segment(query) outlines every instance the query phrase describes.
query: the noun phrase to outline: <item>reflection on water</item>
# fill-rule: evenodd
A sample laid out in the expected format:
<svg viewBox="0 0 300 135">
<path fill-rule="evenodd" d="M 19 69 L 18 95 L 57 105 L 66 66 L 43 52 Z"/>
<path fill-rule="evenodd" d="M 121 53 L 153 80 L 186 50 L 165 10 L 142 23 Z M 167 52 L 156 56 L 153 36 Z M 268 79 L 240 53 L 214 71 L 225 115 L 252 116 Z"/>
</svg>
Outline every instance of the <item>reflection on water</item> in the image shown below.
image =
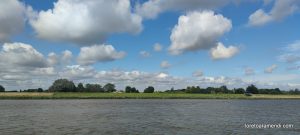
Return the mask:
<svg viewBox="0 0 300 135">
<path fill-rule="evenodd" d="M 110 134 L 168 134 L 172 135 L 176 134 L 180 135 L 185 134 L 253 134 L 261 133 L 268 134 L 300 134 L 300 107 L 299 109 L 300 100 L 189 100 L 185 99 L 181 100 L 177 99 L 164 100 L 158 99 L 140 99 L 116 100 L 110 99 L 108 100 L 0 100 L 0 134 L 6 135 L 17 134 L 47 134 L 51 135 L 62 134 Z M 295 127 L 288 129 L 281 128 L 275 129 L 249 129 L 245 128 L 245 124 L 252 124 L 250 123 L 263 124 L 293 124 Z"/>
</svg>

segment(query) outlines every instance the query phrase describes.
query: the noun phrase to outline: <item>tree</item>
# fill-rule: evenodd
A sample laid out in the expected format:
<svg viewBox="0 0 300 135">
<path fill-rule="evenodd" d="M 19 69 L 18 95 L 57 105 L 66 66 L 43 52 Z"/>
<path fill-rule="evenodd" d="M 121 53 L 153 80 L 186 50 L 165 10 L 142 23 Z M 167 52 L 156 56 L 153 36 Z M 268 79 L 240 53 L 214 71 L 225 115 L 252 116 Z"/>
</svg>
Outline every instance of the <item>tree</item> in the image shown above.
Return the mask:
<svg viewBox="0 0 300 135">
<path fill-rule="evenodd" d="M 252 84 L 246 88 L 246 93 L 258 94 L 259 92 L 256 86 Z"/>
<path fill-rule="evenodd" d="M 198 86 L 194 87 L 196 86 L 191 86 L 193 87 L 187 87 L 186 91 L 184 92 L 189 93 L 202 93 L 202 91 L 200 87 Z M 204 91 L 203 90 L 203 92 L 204 92 Z"/>
<path fill-rule="evenodd" d="M 130 86 L 126 86 L 125 89 L 125 93 L 130 93 L 131 91 L 131 87 Z"/>
<path fill-rule="evenodd" d="M 126 86 L 125 89 L 125 93 L 139 93 L 139 91 L 134 87 Z"/>
<path fill-rule="evenodd" d="M 220 87 L 221 94 L 222 93 L 232 93 L 232 91 L 228 89 L 226 85 L 224 85 Z"/>
<path fill-rule="evenodd" d="M 86 84 L 86 86 L 85 91 L 88 92 L 104 92 L 104 90 L 101 85 L 97 84 Z"/>
<path fill-rule="evenodd" d="M 79 83 L 77 87 L 77 91 L 82 92 L 86 91 L 85 90 L 85 89 L 82 83 Z"/>
<path fill-rule="evenodd" d="M 37 91 L 38 92 L 43 92 L 43 89 L 42 88 L 38 88 Z"/>
<path fill-rule="evenodd" d="M 112 92 L 116 91 L 115 86 L 114 84 L 108 83 L 105 85 L 103 86 L 105 87 L 103 87 L 106 93 L 107 92 Z"/>
<path fill-rule="evenodd" d="M 236 88 L 238 89 L 234 89 L 234 93 L 237 94 L 244 94 L 245 92 L 246 91 L 242 88 Z"/>
<path fill-rule="evenodd" d="M 272 94 L 282 94 L 281 90 L 279 88 L 275 88 Z"/>
<path fill-rule="evenodd" d="M 148 87 L 144 89 L 144 93 L 153 93 L 155 89 L 154 88 L 153 86 L 148 86 Z"/>
<path fill-rule="evenodd" d="M 1 85 L 0 86 L 0 92 L 5 92 L 5 88 Z"/>
<path fill-rule="evenodd" d="M 76 87 L 74 83 L 72 82 L 74 81 L 70 81 L 66 79 L 57 79 L 59 80 L 55 80 L 53 84 L 51 84 L 53 85 L 49 87 L 49 91 L 52 92 L 74 92 L 76 91 Z"/>
</svg>

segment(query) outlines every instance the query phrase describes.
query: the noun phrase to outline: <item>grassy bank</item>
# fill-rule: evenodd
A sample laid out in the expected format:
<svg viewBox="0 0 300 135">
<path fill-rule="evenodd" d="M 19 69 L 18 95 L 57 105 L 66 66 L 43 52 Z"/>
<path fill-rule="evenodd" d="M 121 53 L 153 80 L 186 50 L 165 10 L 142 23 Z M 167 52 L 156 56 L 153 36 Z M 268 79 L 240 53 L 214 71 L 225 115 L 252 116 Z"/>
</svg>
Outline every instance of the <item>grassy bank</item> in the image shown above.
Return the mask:
<svg viewBox="0 0 300 135">
<path fill-rule="evenodd" d="M 54 93 L 46 93 L 30 92 L 25 92 L 27 93 L 23 92 L 22 93 L 18 92 L 0 92 L 0 99 L 51 99 L 54 95 Z"/>
<path fill-rule="evenodd" d="M 170 93 L 24 93 L 26 92 L 20 93 L 13 93 L 8 92 L 4 93 L 0 93 L 0 99 L 300 99 L 300 95 L 275 95 L 259 94 L 251 96 L 246 96 L 242 94 L 196 94 L 178 93 L 174 94 Z"/>
</svg>

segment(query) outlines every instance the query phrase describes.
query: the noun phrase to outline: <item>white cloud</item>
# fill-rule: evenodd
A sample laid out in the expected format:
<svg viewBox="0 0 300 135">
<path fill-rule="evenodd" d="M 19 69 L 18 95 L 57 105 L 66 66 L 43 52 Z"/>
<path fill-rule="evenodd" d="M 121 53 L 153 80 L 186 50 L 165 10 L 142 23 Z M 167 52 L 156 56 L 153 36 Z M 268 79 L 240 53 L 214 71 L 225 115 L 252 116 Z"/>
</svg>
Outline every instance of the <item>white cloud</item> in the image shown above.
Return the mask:
<svg viewBox="0 0 300 135">
<path fill-rule="evenodd" d="M 146 18 L 156 18 L 158 15 L 159 14 L 165 11 L 180 10 L 188 11 L 195 10 L 211 9 L 215 9 L 219 7 L 223 6 L 234 0 L 150 0 L 141 4 L 137 4 L 135 8 L 136 12 L 140 15 Z"/>
<path fill-rule="evenodd" d="M 47 61 L 50 66 L 55 66 L 53 65 L 59 64 L 59 59 L 56 53 L 52 52 L 48 54 L 48 56 Z"/>
<path fill-rule="evenodd" d="M 4 44 L 0 53 L 0 64 L 7 65 L 17 66 L 26 67 L 44 67 L 48 64 L 47 63 L 42 54 L 36 50 L 30 45 L 22 43 L 4 43 Z"/>
<path fill-rule="evenodd" d="M 227 48 L 220 42 L 219 41 L 218 45 L 210 50 L 210 54 L 212 59 L 216 60 L 223 59 L 227 59 L 232 57 L 238 53 L 239 51 L 240 50 L 236 47 L 232 46 L 227 47 Z"/>
<path fill-rule="evenodd" d="M 171 64 L 167 61 L 162 61 L 160 65 L 160 67 L 166 69 L 171 67 Z"/>
<path fill-rule="evenodd" d="M 286 53 L 288 54 L 283 54 L 279 56 L 279 60 L 283 62 L 291 63 L 295 63 L 299 61 L 300 61 L 300 55 L 292 53 Z"/>
<path fill-rule="evenodd" d="M 192 75 L 194 77 L 202 77 L 204 75 L 202 70 L 197 70 L 193 72 Z"/>
<path fill-rule="evenodd" d="M 160 78 L 165 78 L 169 76 L 168 74 L 164 73 L 160 73 L 155 77 Z"/>
<path fill-rule="evenodd" d="M 245 71 L 245 75 L 250 76 L 250 75 L 254 75 L 255 74 L 255 70 L 253 68 L 247 67 L 246 69 L 245 67 L 244 73 Z"/>
<path fill-rule="evenodd" d="M 64 51 L 60 54 L 62 55 L 55 54 L 57 53 L 52 52 L 48 54 L 48 58 L 47 61 L 50 66 L 54 66 L 62 64 L 63 65 L 67 65 L 71 63 L 72 61 L 73 55 L 71 51 L 67 50 Z"/>
<path fill-rule="evenodd" d="M 90 78 L 94 78 L 94 77 L 97 73 L 95 69 L 93 67 L 89 66 L 72 65 L 70 66 L 66 66 L 61 72 L 60 70 L 59 76 L 73 80 L 80 80 Z"/>
<path fill-rule="evenodd" d="M 266 68 L 264 72 L 267 73 L 273 73 L 274 70 L 277 69 L 278 66 L 275 64 L 271 65 L 271 66 Z"/>
<path fill-rule="evenodd" d="M 99 71 L 90 66 L 70 65 L 56 71 L 53 67 L 45 68 L 38 68 L 32 71 L 28 72 L 24 72 L 16 74 L 10 73 L 3 74 L 3 72 L 0 72 L 0 81 L 7 89 L 14 90 L 12 89 L 36 88 L 40 87 L 44 88 L 48 88 L 52 84 L 55 79 L 62 78 L 66 78 L 72 80 L 76 83 L 82 82 L 83 83 L 98 83 L 103 85 L 106 83 L 114 83 L 117 87 L 117 89 L 124 89 L 126 85 L 132 86 L 137 88 L 141 90 L 148 86 L 154 86 L 156 90 L 160 91 L 170 89 L 172 86 L 176 89 L 186 88 L 188 86 L 213 87 L 218 87 L 223 85 L 227 85 L 229 89 L 230 88 L 246 87 L 250 84 L 254 84 L 261 88 L 273 88 L 277 87 L 282 88 L 287 90 L 299 86 L 296 81 L 299 81 L 300 77 L 299 75 L 279 75 L 267 74 L 273 76 L 269 76 L 256 78 L 254 79 L 259 81 L 253 81 L 250 77 L 236 78 L 222 76 L 212 77 L 204 76 L 193 78 L 178 77 L 166 73 L 158 72 L 146 72 L 135 70 L 130 71 L 114 70 L 101 70 Z M 294 82 L 290 82 L 290 80 L 294 80 Z M 285 83 L 288 81 L 290 83 Z"/>
<path fill-rule="evenodd" d="M 79 56 L 78 56 L 77 60 L 79 64 L 83 65 L 87 65 L 94 64 L 98 62 L 104 62 L 111 61 L 125 57 L 126 53 L 122 51 L 119 52 L 115 50 L 115 48 L 111 45 L 106 45 L 102 44 L 104 45 L 95 45 L 88 47 L 82 47 L 80 50 Z"/>
<path fill-rule="evenodd" d="M 247 82 L 246 82 L 239 78 L 234 78 L 222 76 L 213 77 L 203 76 L 204 77 L 199 77 L 195 80 L 194 81 L 195 85 L 200 85 L 200 87 L 219 87 L 223 85 L 225 85 L 230 88 L 234 88 L 235 86 L 235 88 L 244 87 L 248 85 Z"/>
<path fill-rule="evenodd" d="M 72 58 L 73 58 L 73 55 L 71 51 L 67 50 L 66 50 L 62 52 L 62 61 L 65 63 L 70 63 Z"/>
<path fill-rule="evenodd" d="M 158 44 L 160 43 L 155 43 L 153 47 L 153 50 L 157 52 L 162 51 L 163 48 L 162 45 Z"/>
<path fill-rule="evenodd" d="M 273 1 L 275 0 L 263 0 L 264 5 L 268 5 L 269 4 Z"/>
<path fill-rule="evenodd" d="M 54 8 L 46 11 L 40 11 L 37 16 L 30 19 L 30 23 L 36 32 L 38 37 L 44 39 L 55 41 L 66 41 L 75 43 L 83 45 L 88 45 L 103 42 L 107 36 L 116 33 L 122 33 L 127 32 L 135 34 L 140 32 L 142 29 L 142 18 L 139 16 L 131 12 L 130 0 L 66 0 L 59 0 L 54 4 Z"/>
<path fill-rule="evenodd" d="M 294 66 L 290 66 L 285 69 L 289 70 L 300 70 L 300 66 L 298 65 L 292 65 Z"/>
<path fill-rule="evenodd" d="M 300 41 L 296 41 L 288 45 L 286 46 L 288 47 L 283 48 L 283 51 L 281 55 L 279 56 L 278 57 L 279 61 L 284 62 L 291 63 L 295 63 L 300 62 L 300 53 L 299 55 L 300 49 Z"/>
<path fill-rule="evenodd" d="M 251 26 L 260 26 L 268 23 L 272 21 L 279 21 L 288 16 L 292 14 L 296 11 L 299 10 L 300 2 L 299 0 L 276 0 L 274 4 L 274 5 L 269 13 L 266 13 L 263 9 L 259 9 L 249 16 L 249 20 L 248 24 Z"/>
<path fill-rule="evenodd" d="M 44 68 L 37 68 L 32 71 L 33 74 L 36 75 L 56 75 L 56 71 L 55 71 L 54 67 L 46 67 Z"/>
<path fill-rule="evenodd" d="M 270 16 L 261 9 L 258 10 L 254 12 L 254 13 L 249 16 L 249 25 L 256 26 L 264 25 L 265 24 L 271 21 L 272 21 L 272 17 Z"/>
<path fill-rule="evenodd" d="M 151 55 L 149 52 L 145 51 L 140 51 L 140 55 L 143 57 L 150 57 Z"/>
<path fill-rule="evenodd" d="M 296 41 L 291 44 L 287 46 L 285 50 L 291 52 L 295 52 L 300 51 L 300 40 L 298 40 Z"/>
<path fill-rule="evenodd" d="M 49 86 L 52 80 L 51 78 L 55 76 L 56 72 L 54 68 L 49 66 L 47 59 L 39 52 L 30 45 L 22 43 L 6 43 L 2 46 L 2 50 L 0 52 L 0 82 L 11 90 L 15 89 L 34 88 Z"/>
<path fill-rule="evenodd" d="M 25 22 L 25 17 L 24 13 L 25 11 L 25 7 L 20 1 L 16 0 L 1 0 L 0 3 L 0 43 L 1 41 L 3 42 L 8 41 L 11 36 L 21 32 L 23 29 Z"/>
<path fill-rule="evenodd" d="M 202 12 L 190 12 L 185 15 L 180 16 L 178 20 L 178 23 L 173 29 L 170 37 L 171 41 L 171 45 L 169 48 L 169 52 L 174 55 L 177 55 L 183 53 L 187 51 L 196 51 L 202 49 L 209 49 L 215 46 L 219 37 L 220 37 L 231 29 L 232 25 L 230 20 L 226 18 L 219 14 L 216 14 L 212 11 L 204 11 Z"/>
</svg>

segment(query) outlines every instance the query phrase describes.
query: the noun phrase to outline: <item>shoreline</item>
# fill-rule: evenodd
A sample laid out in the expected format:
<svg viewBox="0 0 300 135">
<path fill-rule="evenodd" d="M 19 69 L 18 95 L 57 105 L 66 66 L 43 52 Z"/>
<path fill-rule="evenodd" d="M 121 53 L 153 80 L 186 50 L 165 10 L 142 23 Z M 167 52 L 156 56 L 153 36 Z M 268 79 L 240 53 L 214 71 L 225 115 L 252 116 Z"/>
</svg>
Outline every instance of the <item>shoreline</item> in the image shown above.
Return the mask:
<svg viewBox="0 0 300 135">
<path fill-rule="evenodd" d="M 282 94 L 278 95 L 262 94 L 255 94 L 252 96 L 246 96 L 243 94 L 198 94 L 176 93 L 72 93 L 74 92 L 66 93 L 50 93 L 20 92 L 6 92 L 4 93 L 0 93 L 0 100 L 4 100 L 31 99 L 37 99 L 41 100 L 46 99 L 52 100 L 59 99 L 220 99 L 227 100 L 225 99 L 232 100 L 242 100 L 269 100 L 267 99 L 274 100 L 300 100 L 300 95 L 286 95 Z"/>
</svg>

